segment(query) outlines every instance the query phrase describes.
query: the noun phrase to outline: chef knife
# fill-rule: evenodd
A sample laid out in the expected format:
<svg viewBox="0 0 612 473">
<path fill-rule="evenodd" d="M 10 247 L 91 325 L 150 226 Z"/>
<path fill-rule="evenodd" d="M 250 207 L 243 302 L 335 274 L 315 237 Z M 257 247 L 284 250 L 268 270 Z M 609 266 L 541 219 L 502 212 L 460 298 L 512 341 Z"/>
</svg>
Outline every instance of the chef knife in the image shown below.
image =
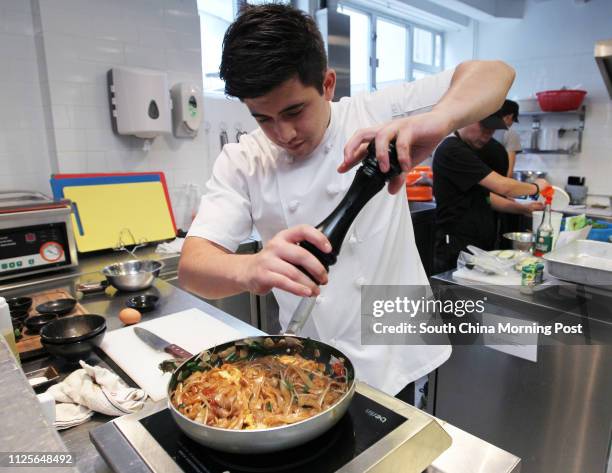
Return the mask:
<svg viewBox="0 0 612 473">
<path fill-rule="evenodd" d="M 163 351 L 172 355 L 177 358 L 189 358 L 193 356 L 191 353 L 175 344 L 172 344 L 148 330 L 140 327 L 135 327 L 134 332 L 141 340 L 154 349 L 158 351 Z"/>
</svg>

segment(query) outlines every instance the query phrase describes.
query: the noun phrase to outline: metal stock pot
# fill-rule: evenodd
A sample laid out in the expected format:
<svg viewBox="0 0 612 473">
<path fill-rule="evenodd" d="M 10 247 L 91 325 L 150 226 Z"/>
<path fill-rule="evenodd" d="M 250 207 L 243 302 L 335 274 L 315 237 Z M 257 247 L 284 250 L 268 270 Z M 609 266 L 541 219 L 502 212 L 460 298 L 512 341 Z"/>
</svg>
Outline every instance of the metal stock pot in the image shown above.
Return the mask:
<svg viewBox="0 0 612 473">
<path fill-rule="evenodd" d="M 271 339 L 276 344 L 282 339 L 297 339 L 303 344 L 303 349 L 291 350 L 291 354 L 298 353 L 304 358 L 317 360 L 329 367 L 331 356 L 343 359 L 347 374 L 348 390 L 334 405 L 310 418 L 288 425 L 263 429 L 238 430 L 213 427 L 193 421 L 178 411 L 171 402 L 171 394 L 178 383 L 178 378 L 188 362 L 196 360 L 198 354 L 182 362 L 180 366 L 174 370 L 168 386 L 168 407 L 177 425 L 188 437 L 207 447 L 227 452 L 247 454 L 272 452 L 289 448 L 305 443 L 321 435 L 335 425 L 347 411 L 355 390 L 354 367 L 348 358 L 337 349 L 321 342 L 300 337 L 276 335 L 272 336 L 252 337 L 225 343 L 212 348 L 208 351 L 218 353 L 237 344 L 247 341 L 256 341 L 263 345 L 265 339 Z"/>
</svg>

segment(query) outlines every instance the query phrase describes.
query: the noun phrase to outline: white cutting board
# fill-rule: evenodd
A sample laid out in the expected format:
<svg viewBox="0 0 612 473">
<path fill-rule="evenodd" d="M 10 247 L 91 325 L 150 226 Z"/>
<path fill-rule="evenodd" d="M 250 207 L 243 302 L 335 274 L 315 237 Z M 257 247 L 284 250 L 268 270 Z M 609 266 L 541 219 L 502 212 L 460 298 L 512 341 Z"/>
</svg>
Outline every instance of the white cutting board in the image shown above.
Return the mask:
<svg viewBox="0 0 612 473">
<path fill-rule="evenodd" d="M 221 322 L 202 311 L 194 308 L 162 317 L 135 325 L 108 332 L 102 341 L 101 348 L 111 359 L 155 401 L 166 398 L 166 390 L 171 374 L 161 372 L 158 368 L 159 363 L 164 360 L 173 358 L 168 353 L 157 351 L 150 347 L 135 335 L 133 328 L 137 326 L 147 329 L 166 340 L 179 346 L 194 354 L 219 344 L 244 337 L 239 331 Z"/>
<path fill-rule="evenodd" d="M 454 279 L 459 279 L 471 282 L 479 283 L 485 285 L 521 286 L 521 274 L 513 269 L 509 269 L 507 276 L 495 275 L 488 275 L 476 270 L 470 270 L 466 268 L 462 268 L 455 271 L 452 275 Z"/>
</svg>

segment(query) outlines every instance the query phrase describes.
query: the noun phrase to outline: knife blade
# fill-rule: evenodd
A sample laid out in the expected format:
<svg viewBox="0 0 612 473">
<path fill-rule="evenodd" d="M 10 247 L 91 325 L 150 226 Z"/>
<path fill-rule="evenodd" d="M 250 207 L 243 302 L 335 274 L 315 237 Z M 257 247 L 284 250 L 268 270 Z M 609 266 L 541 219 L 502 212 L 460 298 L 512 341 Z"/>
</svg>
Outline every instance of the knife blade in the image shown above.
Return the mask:
<svg viewBox="0 0 612 473">
<path fill-rule="evenodd" d="M 148 330 L 140 327 L 135 327 L 134 332 L 141 340 L 154 349 L 158 351 L 162 351 L 170 354 L 178 358 L 189 358 L 193 356 L 191 353 L 175 344 L 169 342 Z"/>
</svg>

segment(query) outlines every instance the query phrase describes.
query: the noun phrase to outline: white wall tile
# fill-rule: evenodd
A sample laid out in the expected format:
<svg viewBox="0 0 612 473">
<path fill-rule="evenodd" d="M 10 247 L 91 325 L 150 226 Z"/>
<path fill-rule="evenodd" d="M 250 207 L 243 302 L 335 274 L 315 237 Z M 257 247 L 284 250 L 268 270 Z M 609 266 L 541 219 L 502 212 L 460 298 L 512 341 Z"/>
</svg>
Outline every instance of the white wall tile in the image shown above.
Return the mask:
<svg viewBox="0 0 612 473">
<path fill-rule="evenodd" d="M 33 37 L 32 36 L 12 34 L 0 33 L 0 61 L 3 61 L 7 58 L 15 58 L 34 57 L 35 53 Z"/>
<path fill-rule="evenodd" d="M 126 64 L 136 67 L 140 67 L 161 70 L 165 70 L 167 67 L 166 51 L 162 48 L 153 48 L 145 46 L 135 45 L 126 45 L 125 48 Z"/>
<path fill-rule="evenodd" d="M 77 51 L 78 49 L 78 59 L 84 61 L 100 62 L 107 64 L 124 64 L 125 62 L 123 47 L 123 42 L 98 39 L 85 39 L 78 42 Z"/>
<path fill-rule="evenodd" d="M 88 143 L 86 135 L 79 130 L 73 129 L 55 129 L 55 137 L 57 149 L 59 153 L 70 152 L 86 152 L 88 149 Z"/>
<path fill-rule="evenodd" d="M 72 127 L 78 129 L 106 129 L 111 126 L 110 114 L 108 107 L 90 106 L 74 106 L 68 108 L 68 113 Z"/>
<path fill-rule="evenodd" d="M 178 50 L 167 50 L 167 61 L 168 69 L 174 71 L 179 71 L 193 73 L 201 70 L 201 57 L 200 53 L 190 52 Z"/>
<path fill-rule="evenodd" d="M 167 30 L 179 32 L 192 35 L 199 34 L 200 21 L 198 15 L 176 10 L 166 10 L 163 19 L 164 26 Z"/>
<path fill-rule="evenodd" d="M 2 0 L 1 9 L 2 13 L 13 13 L 27 15 L 31 14 L 31 6 L 30 1 L 26 0 Z"/>
<path fill-rule="evenodd" d="M 8 11 L 2 13 L 2 20 L 0 23 L 0 29 L 3 33 L 23 35 L 27 35 L 29 36 L 33 35 L 32 15 L 28 13 L 23 13 Z"/>
<path fill-rule="evenodd" d="M 107 79 L 105 74 L 97 79 L 95 83 L 80 84 L 81 92 L 82 105 L 95 106 L 99 106 L 104 103 L 107 108 L 108 104 L 108 100 Z"/>
<path fill-rule="evenodd" d="M 70 82 L 54 80 L 50 83 L 51 93 L 51 102 L 53 106 L 58 105 L 77 105 L 82 102 L 81 95 L 81 90 L 80 83 L 76 82 Z"/>
<path fill-rule="evenodd" d="M 86 152 L 58 152 L 57 155 L 58 164 L 60 173 L 78 173 L 86 171 Z"/>
</svg>

